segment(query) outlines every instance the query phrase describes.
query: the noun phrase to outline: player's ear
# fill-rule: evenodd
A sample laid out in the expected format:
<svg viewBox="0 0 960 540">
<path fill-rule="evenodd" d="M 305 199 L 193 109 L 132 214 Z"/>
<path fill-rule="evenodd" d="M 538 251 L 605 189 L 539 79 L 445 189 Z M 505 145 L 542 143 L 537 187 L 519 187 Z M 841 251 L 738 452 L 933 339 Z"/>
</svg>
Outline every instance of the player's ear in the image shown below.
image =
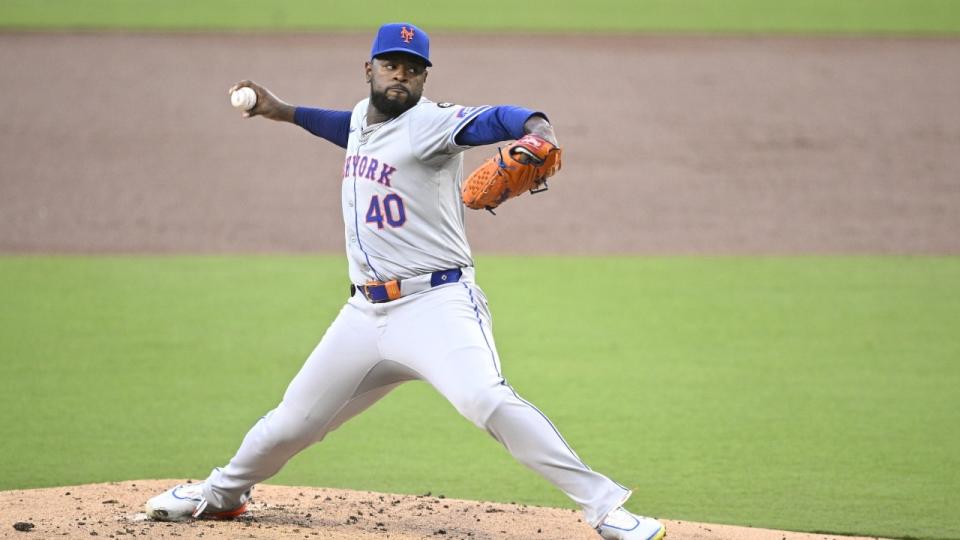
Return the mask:
<svg viewBox="0 0 960 540">
<path fill-rule="evenodd" d="M 366 61 L 364 65 L 365 73 L 365 79 L 368 84 L 372 81 L 372 64 L 370 61 Z"/>
</svg>

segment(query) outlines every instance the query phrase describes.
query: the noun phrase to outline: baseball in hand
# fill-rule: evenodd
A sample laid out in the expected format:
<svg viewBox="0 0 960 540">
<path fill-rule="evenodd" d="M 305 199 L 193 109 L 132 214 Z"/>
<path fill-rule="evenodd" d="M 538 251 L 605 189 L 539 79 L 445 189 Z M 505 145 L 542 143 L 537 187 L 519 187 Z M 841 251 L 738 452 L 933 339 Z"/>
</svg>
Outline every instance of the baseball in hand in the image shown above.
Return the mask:
<svg viewBox="0 0 960 540">
<path fill-rule="evenodd" d="M 244 111 L 248 111 L 256 105 L 257 99 L 256 93 L 252 88 L 246 87 L 242 87 L 231 93 L 231 102 L 232 106 Z"/>
</svg>

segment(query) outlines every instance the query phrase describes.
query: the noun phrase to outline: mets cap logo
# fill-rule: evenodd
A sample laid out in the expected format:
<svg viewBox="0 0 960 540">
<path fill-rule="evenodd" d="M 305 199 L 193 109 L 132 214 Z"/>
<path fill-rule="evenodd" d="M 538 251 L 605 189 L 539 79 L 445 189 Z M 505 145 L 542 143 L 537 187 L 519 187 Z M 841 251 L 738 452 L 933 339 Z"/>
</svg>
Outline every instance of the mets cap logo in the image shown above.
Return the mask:
<svg viewBox="0 0 960 540">
<path fill-rule="evenodd" d="M 400 36 L 403 41 L 408 44 L 411 42 L 414 37 L 414 33 L 413 29 L 408 29 L 405 25 L 401 29 Z"/>
</svg>

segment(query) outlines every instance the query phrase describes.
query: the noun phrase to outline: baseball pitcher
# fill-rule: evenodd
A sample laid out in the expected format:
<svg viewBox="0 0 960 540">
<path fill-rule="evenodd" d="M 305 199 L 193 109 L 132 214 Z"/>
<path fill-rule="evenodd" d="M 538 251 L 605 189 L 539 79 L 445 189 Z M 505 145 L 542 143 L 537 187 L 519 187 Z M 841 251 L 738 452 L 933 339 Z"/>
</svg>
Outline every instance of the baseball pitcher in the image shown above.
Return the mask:
<svg viewBox="0 0 960 540">
<path fill-rule="evenodd" d="M 177 486 L 147 501 L 146 512 L 153 520 L 222 519 L 243 514 L 253 486 L 275 475 L 288 460 L 376 402 L 405 381 L 418 379 L 430 383 L 465 417 L 499 441 L 515 459 L 543 476 L 582 508 L 586 521 L 605 539 L 661 540 L 666 528 L 657 520 L 632 514 L 622 507 L 632 492 L 584 464 L 545 415 L 516 392 L 502 374 L 487 301 L 475 278 L 474 263 L 464 230 L 464 208 L 492 210 L 514 196 L 547 188 L 547 180 L 561 168 L 561 149 L 545 114 L 515 106 L 467 106 L 432 102 L 421 95 L 430 69 L 429 36 L 410 23 L 391 23 L 379 28 L 364 68 L 370 94 L 349 111 L 294 107 L 252 81 L 240 81 L 231 91 L 248 88 L 255 92 L 255 104 L 243 115 L 293 123 L 346 150 L 341 175 L 341 197 L 350 284 L 349 299 L 287 389 L 280 403 L 253 426 L 228 464 L 214 470 L 203 483 Z M 504 141 L 517 141 L 500 149 L 470 177 L 463 178 L 463 152 L 469 148 Z"/>
</svg>

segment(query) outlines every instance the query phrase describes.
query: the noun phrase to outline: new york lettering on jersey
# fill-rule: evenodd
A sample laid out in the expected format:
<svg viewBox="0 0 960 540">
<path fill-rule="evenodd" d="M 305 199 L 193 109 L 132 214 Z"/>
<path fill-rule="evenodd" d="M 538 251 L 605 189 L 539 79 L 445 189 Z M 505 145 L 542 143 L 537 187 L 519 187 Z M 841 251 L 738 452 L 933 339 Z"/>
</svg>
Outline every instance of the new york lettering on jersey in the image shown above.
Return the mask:
<svg viewBox="0 0 960 540">
<path fill-rule="evenodd" d="M 360 154 L 347 155 L 343 173 L 343 177 L 354 176 L 365 178 L 369 180 L 375 181 L 388 187 L 391 187 L 391 176 L 397 169 L 386 162 L 382 162 L 376 158 Z"/>
</svg>

